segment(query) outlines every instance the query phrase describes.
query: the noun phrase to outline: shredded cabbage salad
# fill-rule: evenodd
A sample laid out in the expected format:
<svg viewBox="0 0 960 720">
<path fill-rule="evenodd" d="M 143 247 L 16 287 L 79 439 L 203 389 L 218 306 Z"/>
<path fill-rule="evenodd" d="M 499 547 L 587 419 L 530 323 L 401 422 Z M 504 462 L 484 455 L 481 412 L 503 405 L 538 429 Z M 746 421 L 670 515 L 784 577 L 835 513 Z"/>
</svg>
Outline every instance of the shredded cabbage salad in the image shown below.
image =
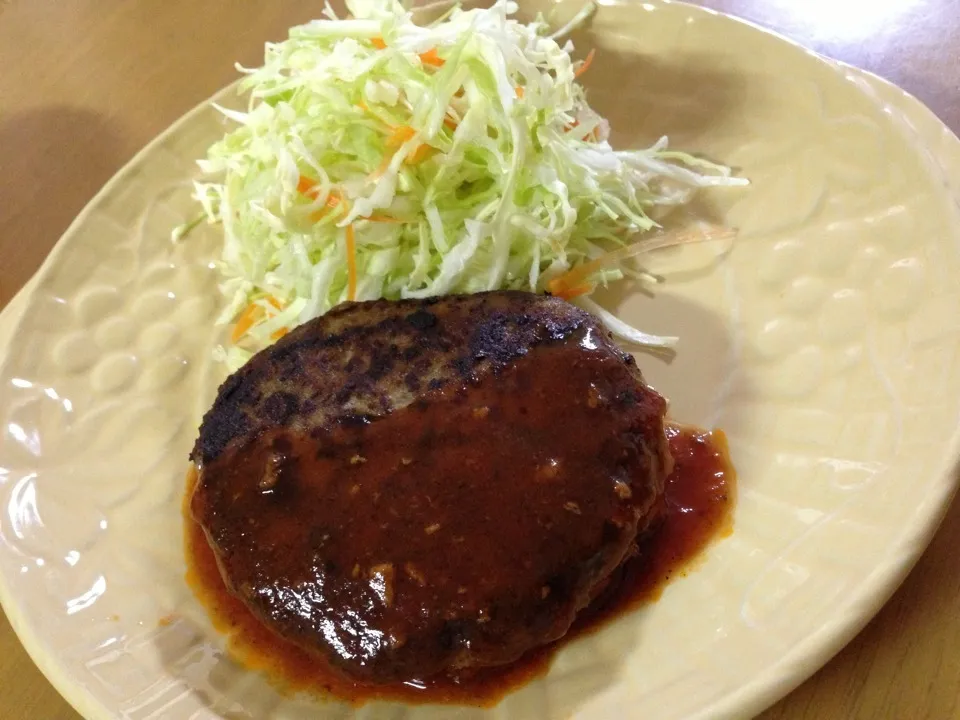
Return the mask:
<svg viewBox="0 0 960 720">
<path fill-rule="evenodd" d="M 676 340 L 641 333 L 585 298 L 597 284 L 640 272 L 625 264 L 624 246 L 641 244 L 656 224 L 649 216 L 653 208 L 683 204 L 698 187 L 745 184 L 726 168 L 668 148 L 666 137 L 644 150 L 614 150 L 608 142 L 608 123 L 589 107 L 579 79 L 593 60 L 573 61 L 571 44 L 551 36 L 543 20 L 526 25 L 515 20 L 516 3 L 500 0 L 488 9 L 452 9 L 436 22 L 424 27 L 396 0 L 346 0 L 351 18 L 339 19 L 328 6 L 324 18 L 291 29 L 287 41 L 267 45 L 263 67 L 245 72 L 240 91 L 250 93 L 247 112 L 218 108 L 238 126 L 213 145 L 199 165 L 212 181 L 195 183 L 195 195 L 208 222 L 222 225 L 224 244 L 219 266 L 226 305 L 218 322 L 234 324 L 230 345 L 218 353 L 233 369 L 292 328 L 348 300 L 415 298 L 509 288 L 583 298 L 622 339 L 664 347 Z"/>
</svg>

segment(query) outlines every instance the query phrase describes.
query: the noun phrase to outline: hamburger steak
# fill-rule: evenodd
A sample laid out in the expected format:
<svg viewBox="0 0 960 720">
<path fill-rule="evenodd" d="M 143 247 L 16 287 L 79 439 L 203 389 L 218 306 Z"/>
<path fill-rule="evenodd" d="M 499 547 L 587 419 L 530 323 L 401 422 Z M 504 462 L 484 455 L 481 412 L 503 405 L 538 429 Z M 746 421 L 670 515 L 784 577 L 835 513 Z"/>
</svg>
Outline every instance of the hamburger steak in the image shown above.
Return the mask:
<svg viewBox="0 0 960 720">
<path fill-rule="evenodd" d="M 200 470 L 190 510 L 207 535 L 227 587 L 279 636 L 325 658 L 339 673 L 365 683 L 401 681 L 513 662 L 528 650 L 559 639 L 635 546 L 635 538 L 655 519 L 670 460 L 663 424 L 666 401 L 645 384 L 631 356 L 618 349 L 595 317 L 557 298 L 521 292 L 494 292 L 427 300 L 347 303 L 305 324 L 254 357 L 224 383 L 204 419 L 191 457 Z"/>
</svg>

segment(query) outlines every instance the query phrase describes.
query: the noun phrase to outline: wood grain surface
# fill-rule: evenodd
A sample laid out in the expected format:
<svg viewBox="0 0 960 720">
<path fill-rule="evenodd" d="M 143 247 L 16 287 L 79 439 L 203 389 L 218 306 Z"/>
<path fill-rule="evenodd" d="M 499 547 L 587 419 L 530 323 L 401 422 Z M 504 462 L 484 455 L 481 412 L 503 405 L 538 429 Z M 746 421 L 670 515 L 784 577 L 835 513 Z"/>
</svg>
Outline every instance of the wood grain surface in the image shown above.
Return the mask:
<svg viewBox="0 0 960 720">
<path fill-rule="evenodd" d="M 258 65 L 264 40 L 284 38 L 286 27 L 315 17 L 321 5 L 315 0 L 204 0 L 127 0 L 109 3 L 90 0 L 0 0 L 0 231 L 0 308 L 28 280 L 66 227 L 102 184 L 147 142 L 185 111 L 234 78 L 233 61 Z M 955 550 L 960 546 L 960 503 L 955 502 L 929 550 L 888 605 L 846 649 L 801 687 L 761 716 L 765 720 L 900 719 L 911 720 L 960 718 L 960 568 Z M 764 25 L 830 56 L 864 68 L 892 80 L 926 102 L 954 131 L 960 130 L 960 0 L 703 0 L 702 4 Z M 4 620 L 0 626 L 0 717 L 4 720 L 77 720 L 77 714 L 63 701 L 33 665 Z"/>
</svg>

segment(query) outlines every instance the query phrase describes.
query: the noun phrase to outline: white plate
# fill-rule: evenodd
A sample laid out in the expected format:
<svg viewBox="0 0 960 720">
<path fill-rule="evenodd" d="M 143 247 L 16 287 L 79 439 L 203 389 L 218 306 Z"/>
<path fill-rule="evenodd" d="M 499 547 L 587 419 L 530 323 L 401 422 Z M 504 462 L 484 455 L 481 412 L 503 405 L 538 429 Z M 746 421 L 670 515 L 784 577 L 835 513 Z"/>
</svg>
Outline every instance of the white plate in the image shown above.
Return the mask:
<svg viewBox="0 0 960 720">
<path fill-rule="evenodd" d="M 0 501 L 0 597 L 14 627 L 43 673 L 88 718 L 304 718 L 308 717 L 717 718 L 752 715 L 800 683 L 862 627 L 892 592 L 926 545 L 953 493 L 960 394 L 960 282 L 960 223 L 956 203 L 960 174 L 960 142 L 914 99 L 862 73 L 832 64 L 775 36 L 714 13 L 677 4 L 603 5 L 586 41 L 600 50 L 588 83 L 595 106 L 612 118 L 619 142 L 646 142 L 666 131 L 677 145 L 734 164 L 754 182 L 752 189 L 708 195 L 699 206 L 743 231 L 734 251 L 719 265 L 691 250 L 662 262 L 668 281 L 655 296 L 608 297 L 622 313 L 650 331 L 682 335 L 682 346 L 672 365 L 641 355 L 646 376 L 671 398 L 674 418 L 725 428 L 741 481 L 733 535 L 711 547 L 695 571 L 670 585 L 659 602 L 563 649 L 549 672 L 489 711 L 373 704 L 361 708 L 278 696 L 260 675 L 236 667 L 183 581 L 180 503 L 187 452 L 220 373 L 209 360 L 217 301 L 209 261 L 216 249 L 216 231 L 204 229 L 176 248 L 167 241 L 170 227 L 194 213 L 187 187 L 195 159 L 223 128 L 206 106 L 188 114 L 135 158 L 83 211 L 12 312 L 22 311 L 0 378 Z"/>
</svg>

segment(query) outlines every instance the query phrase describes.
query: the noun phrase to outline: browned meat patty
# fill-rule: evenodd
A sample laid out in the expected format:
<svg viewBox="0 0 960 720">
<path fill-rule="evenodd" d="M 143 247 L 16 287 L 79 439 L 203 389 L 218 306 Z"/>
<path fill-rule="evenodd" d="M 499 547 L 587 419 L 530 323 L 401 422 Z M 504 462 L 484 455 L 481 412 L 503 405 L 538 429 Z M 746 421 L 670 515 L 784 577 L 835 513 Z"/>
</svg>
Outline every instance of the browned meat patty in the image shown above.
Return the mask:
<svg viewBox="0 0 960 720">
<path fill-rule="evenodd" d="M 560 638 L 653 519 L 670 461 L 663 425 L 665 400 L 645 385 L 632 357 L 617 348 L 595 317 L 561 300 L 519 292 L 497 292 L 424 301 L 349 303 L 299 328 L 257 356 L 225 382 L 204 420 L 191 458 L 201 467 L 191 512 L 205 530 L 228 586 L 263 622 L 281 636 L 323 656 L 346 675 L 362 681 L 388 682 L 511 662 L 530 649 Z"/>
</svg>

